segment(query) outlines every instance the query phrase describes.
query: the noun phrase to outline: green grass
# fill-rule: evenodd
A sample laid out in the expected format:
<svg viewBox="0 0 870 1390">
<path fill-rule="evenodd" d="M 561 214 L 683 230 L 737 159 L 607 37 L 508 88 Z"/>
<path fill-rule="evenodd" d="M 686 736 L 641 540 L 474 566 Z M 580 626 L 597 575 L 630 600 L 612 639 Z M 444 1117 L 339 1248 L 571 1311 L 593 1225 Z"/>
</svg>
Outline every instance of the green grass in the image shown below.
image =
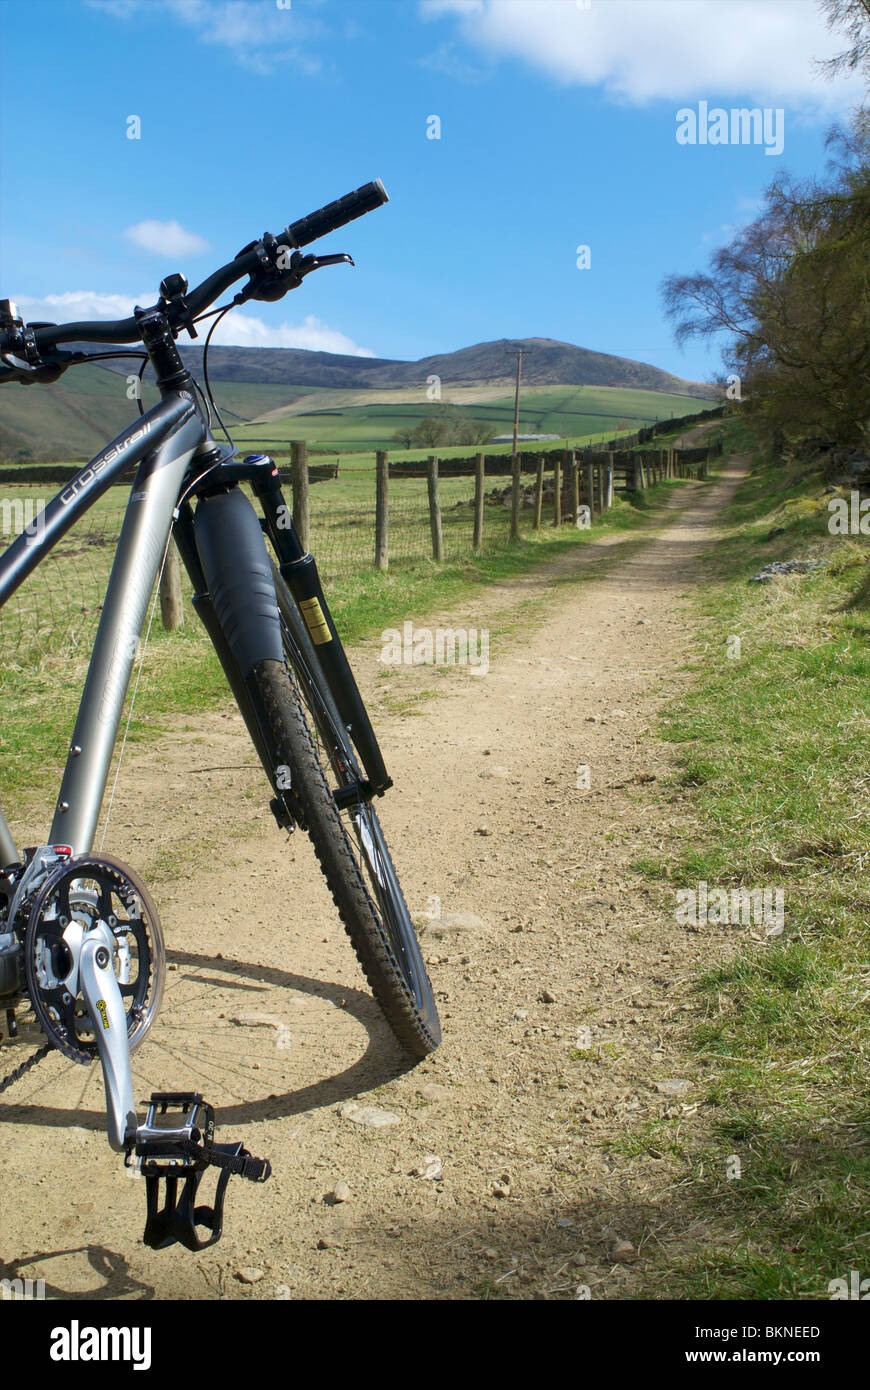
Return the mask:
<svg viewBox="0 0 870 1390">
<path fill-rule="evenodd" d="M 327 405 L 305 401 L 283 415 L 237 427 L 238 440 L 247 447 L 280 448 L 292 439 L 305 438 L 310 446 L 339 453 L 389 448 L 396 458 L 425 456 L 426 449 L 394 450 L 393 437 L 399 426 L 412 425 L 435 408 L 422 390 L 417 401 L 378 400 L 385 395 L 412 393 L 346 392 L 352 403 Z M 553 434 L 569 443 L 592 442 L 663 419 L 709 408 L 708 400 L 637 389 L 569 386 L 527 387 L 521 392 L 520 434 Z M 513 395 L 493 393 L 491 399 L 482 387 L 480 401 L 452 404 L 450 388 L 445 386 L 441 407 L 454 421 L 470 418 L 488 421 L 497 435 L 512 432 L 514 411 Z M 437 450 L 440 457 L 460 456 L 475 452 L 477 446 L 466 445 Z M 356 402 L 360 396 L 370 397 L 370 401 Z"/>
<path fill-rule="evenodd" d="M 830 536 L 823 477 L 757 460 L 730 508 L 728 533 L 704 561 L 708 582 L 697 596 L 702 636 L 691 661 L 693 685 L 662 717 L 662 729 L 678 756 L 673 794 L 689 798 L 683 838 L 663 857 L 638 862 L 634 868 L 669 885 L 782 887 L 785 897 L 785 932 L 778 938 L 751 940 L 743 928 L 730 955 L 695 981 L 691 1021 L 683 1032 L 684 1064 L 704 1076 L 703 1136 L 690 1142 L 681 1128 L 684 1218 L 697 1218 L 709 1234 L 680 1258 L 662 1256 L 667 1297 L 756 1299 L 826 1296 L 829 1281 L 857 1268 L 870 1275 L 870 1028 L 866 866 L 870 852 L 870 611 L 870 541 Z M 770 559 L 828 558 L 827 568 L 760 586 L 746 581 Z M 634 1152 L 666 1145 L 661 1132 L 633 1136 Z M 729 424 L 729 444 L 746 447 L 745 426 Z M 729 1180 L 725 1167 L 734 1155 L 743 1175 Z M 728 655 L 730 638 L 741 638 L 739 659 Z"/>
</svg>

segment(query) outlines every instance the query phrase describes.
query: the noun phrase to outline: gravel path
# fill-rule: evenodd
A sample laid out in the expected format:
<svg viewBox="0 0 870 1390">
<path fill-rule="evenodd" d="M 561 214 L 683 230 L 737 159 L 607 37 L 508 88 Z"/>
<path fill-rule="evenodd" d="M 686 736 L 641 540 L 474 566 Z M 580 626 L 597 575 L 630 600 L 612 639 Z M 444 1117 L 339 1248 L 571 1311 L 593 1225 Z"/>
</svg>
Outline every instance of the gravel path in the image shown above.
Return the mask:
<svg viewBox="0 0 870 1390">
<path fill-rule="evenodd" d="M 442 624 L 492 628 L 513 614 L 519 626 L 492 644 L 489 674 L 380 665 L 380 642 L 362 643 L 352 655 L 396 785 L 379 807 L 413 912 L 434 914 L 421 934 L 444 1022 L 445 1044 L 429 1061 L 409 1070 L 373 1004 L 302 837 L 278 833 L 265 805 L 241 721 L 233 711 L 181 720 L 158 748 L 129 747 L 106 847 L 143 873 L 161 909 L 171 962 L 161 1019 L 135 1063 L 138 1099 L 157 1086 L 200 1089 L 218 1107 L 219 1133 L 273 1159 L 269 1185 L 230 1184 L 224 1240 L 203 1255 L 143 1248 L 144 1183 L 131 1180 L 105 1144 L 100 1076 L 53 1056 L 8 1091 L 0 1105 L 0 1274 L 45 1277 L 48 1293 L 101 1298 L 463 1298 L 479 1296 L 575 1298 L 578 1286 L 596 1297 L 657 1296 L 643 1278 L 649 1241 L 689 1238 L 667 1186 L 666 1163 L 619 1157 L 611 1143 L 676 1104 L 692 1119 L 691 1080 L 679 1073 L 670 1033 L 682 983 L 726 945 L 682 930 L 629 866 L 667 841 L 669 824 L 688 815 L 679 798 L 656 800 L 671 755 L 652 730 L 656 711 L 681 688 L 691 620 L 686 597 L 703 578 L 702 551 L 746 464 L 738 458 L 712 485 L 675 489 L 664 529 L 641 540 L 610 535 L 522 580 L 491 587 L 465 611 L 440 615 Z"/>
</svg>

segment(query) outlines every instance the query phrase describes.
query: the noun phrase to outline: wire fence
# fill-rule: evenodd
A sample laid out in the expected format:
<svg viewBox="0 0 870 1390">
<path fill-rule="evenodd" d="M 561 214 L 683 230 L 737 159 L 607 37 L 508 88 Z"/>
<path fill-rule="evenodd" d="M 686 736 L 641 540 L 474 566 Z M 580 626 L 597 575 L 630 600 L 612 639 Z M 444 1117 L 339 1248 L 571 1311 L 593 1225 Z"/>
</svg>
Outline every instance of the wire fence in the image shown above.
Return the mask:
<svg viewBox="0 0 870 1390">
<path fill-rule="evenodd" d="M 73 659 L 78 652 L 88 655 L 96 631 L 125 510 L 116 497 L 100 500 L 44 558 L 42 562 L 0 610 L 0 680 L 40 661 Z M 2 489 L 2 501 L 25 502 L 20 489 Z M 3 540 L 15 538 L 6 531 Z"/>
<path fill-rule="evenodd" d="M 488 553 L 509 548 L 513 540 L 511 474 L 437 477 L 437 462 L 432 459 L 428 476 L 388 476 L 387 523 L 377 509 L 376 469 L 351 467 L 327 481 L 315 471 L 310 478 L 303 447 L 293 476 L 295 514 L 300 486 L 309 520 L 308 541 L 325 584 L 347 584 L 376 565 L 376 556 L 393 571 L 422 564 L 453 563 L 467 559 L 475 548 Z M 0 611 L 0 686 L 36 664 L 69 662 L 88 655 L 95 637 L 126 506 L 126 488 L 113 486 L 48 554 Z M 517 533 L 521 536 L 548 524 L 592 522 L 611 507 L 615 493 L 636 491 L 664 478 L 704 476 L 708 458 L 722 446 L 684 450 L 666 449 L 650 452 L 598 452 L 593 458 L 568 449 L 536 456 L 536 476 L 518 475 Z M 0 485 L 0 540 L 10 541 L 28 526 L 34 535 L 47 498 L 33 496 L 33 487 Z M 189 612 L 190 582 L 181 574 L 182 609 Z M 382 487 L 387 485 L 388 458 L 380 453 Z"/>
<path fill-rule="evenodd" d="M 48 554 L 0 610 L 0 681 L 37 663 L 62 663 L 90 653 L 100 616 L 126 506 L 127 490 L 114 488 L 90 510 Z M 325 585 L 350 582 L 359 573 L 373 569 L 376 513 L 372 484 L 358 502 L 333 496 L 329 483 L 311 488 L 310 545 Z M 392 570 L 431 561 L 432 551 L 426 481 L 409 480 L 393 484 L 390 499 L 390 566 Z M 451 563 L 468 555 L 471 545 L 473 510 L 468 480 L 456 479 L 447 486 L 442 515 L 444 560 Z M 0 551 L 36 517 L 48 498 L 35 498 L 27 488 L 1 487 L 0 492 Z M 509 544 L 509 514 L 501 503 L 487 505 L 484 524 L 485 546 L 490 550 Z M 190 615 L 191 584 L 182 570 L 181 584 L 186 614 Z M 509 480 L 487 479 L 489 488 Z"/>
<path fill-rule="evenodd" d="M 311 490 L 309 543 L 324 583 L 345 579 L 373 566 L 375 556 L 377 511 L 374 497 L 366 504 L 330 500 L 328 488 Z M 432 560 L 430 509 L 426 478 L 390 482 L 389 503 L 389 567 L 393 569 Z M 474 480 L 457 479 L 441 484 L 442 561 L 449 563 L 460 561 L 472 552 Z M 494 499 L 485 505 L 483 548 L 489 551 L 509 546 L 509 509 Z M 509 486 L 509 477 L 486 479 L 489 491 Z"/>
</svg>

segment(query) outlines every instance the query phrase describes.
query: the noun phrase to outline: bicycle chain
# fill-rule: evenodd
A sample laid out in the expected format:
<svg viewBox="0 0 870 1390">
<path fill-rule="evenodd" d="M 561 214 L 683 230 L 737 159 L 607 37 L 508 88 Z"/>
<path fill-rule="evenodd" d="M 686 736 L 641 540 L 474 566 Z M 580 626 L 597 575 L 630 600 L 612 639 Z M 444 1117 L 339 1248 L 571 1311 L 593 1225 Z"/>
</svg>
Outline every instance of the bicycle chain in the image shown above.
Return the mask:
<svg viewBox="0 0 870 1390">
<path fill-rule="evenodd" d="M 53 1051 L 56 1050 L 51 1043 L 46 1042 L 33 1054 L 4 1078 L 0 1079 L 0 1093 L 6 1090 Z"/>
</svg>

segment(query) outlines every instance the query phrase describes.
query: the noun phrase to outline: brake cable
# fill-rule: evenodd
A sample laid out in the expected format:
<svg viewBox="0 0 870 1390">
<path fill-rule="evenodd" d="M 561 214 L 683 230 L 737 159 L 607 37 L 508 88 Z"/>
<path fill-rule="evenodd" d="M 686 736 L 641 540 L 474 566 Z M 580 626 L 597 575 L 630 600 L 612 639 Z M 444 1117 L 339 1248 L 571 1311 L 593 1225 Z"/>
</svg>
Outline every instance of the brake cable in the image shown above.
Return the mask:
<svg viewBox="0 0 870 1390">
<path fill-rule="evenodd" d="M 206 391 L 211 404 L 214 408 L 216 418 L 230 445 L 235 452 L 236 446 L 225 424 L 213 395 L 208 373 L 208 355 L 212 334 L 226 313 L 235 306 L 235 299 L 230 303 L 217 312 L 206 336 L 203 347 L 203 374 Z"/>
</svg>

